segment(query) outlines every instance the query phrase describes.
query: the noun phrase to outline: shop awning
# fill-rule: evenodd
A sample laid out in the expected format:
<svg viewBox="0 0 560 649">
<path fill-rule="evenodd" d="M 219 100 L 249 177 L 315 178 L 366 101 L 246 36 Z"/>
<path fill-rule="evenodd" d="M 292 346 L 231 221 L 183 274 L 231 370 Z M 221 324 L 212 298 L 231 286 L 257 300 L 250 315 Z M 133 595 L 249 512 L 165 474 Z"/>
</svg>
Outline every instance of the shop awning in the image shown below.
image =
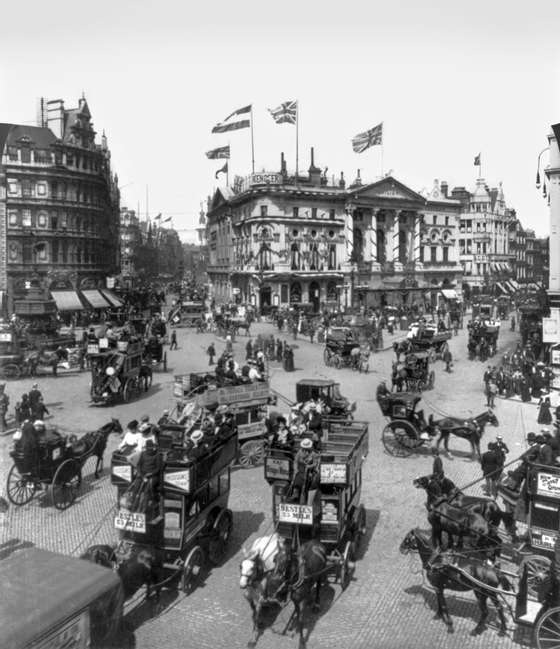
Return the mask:
<svg viewBox="0 0 560 649">
<path fill-rule="evenodd" d="M 446 299 L 458 299 L 458 297 L 456 291 L 452 289 L 441 289 L 441 292 Z"/>
<path fill-rule="evenodd" d="M 90 305 L 95 309 L 104 309 L 110 307 L 111 305 L 108 300 L 104 298 L 102 294 L 96 289 L 89 290 L 80 291 Z"/>
<path fill-rule="evenodd" d="M 510 291 L 502 284 L 498 282 L 496 282 L 496 287 L 505 295 L 509 295 L 510 293 Z"/>
<path fill-rule="evenodd" d="M 76 292 L 67 290 L 69 291 L 51 291 L 51 295 L 54 300 L 59 311 L 75 311 L 85 309 Z"/>
<path fill-rule="evenodd" d="M 519 285 L 516 280 L 510 279 L 512 280 L 508 280 L 509 284 L 511 284 L 514 290 L 518 290 L 519 289 Z"/>
<path fill-rule="evenodd" d="M 101 292 L 104 298 L 109 301 L 112 306 L 119 308 L 125 303 L 111 291 L 108 289 L 101 289 Z"/>
</svg>

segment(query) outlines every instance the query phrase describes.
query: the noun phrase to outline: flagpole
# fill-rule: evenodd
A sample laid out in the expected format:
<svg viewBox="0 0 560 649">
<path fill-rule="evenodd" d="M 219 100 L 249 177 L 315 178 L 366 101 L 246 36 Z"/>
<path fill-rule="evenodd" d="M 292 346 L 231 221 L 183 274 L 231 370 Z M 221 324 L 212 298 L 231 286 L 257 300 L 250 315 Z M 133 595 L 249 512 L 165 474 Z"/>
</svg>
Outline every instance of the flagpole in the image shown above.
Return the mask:
<svg viewBox="0 0 560 649">
<path fill-rule="evenodd" d="M 299 167 L 299 99 L 296 103 L 296 184 L 298 183 Z"/>
<path fill-rule="evenodd" d="M 481 178 L 482 174 L 482 158 L 480 153 L 479 155 L 479 179 Z"/>
<path fill-rule="evenodd" d="M 253 120 L 253 114 L 252 103 L 251 106 L 251 140 L 252 162 L 252 171 L 253 175 L 255 173 L 254 154 L 254 141 Z"/>
<path fill-rule="evenodd" d="M 384 146 L 382 142 L 381 147 L 381 178 L 383 178 L 384 172 Z"/>
</svg>

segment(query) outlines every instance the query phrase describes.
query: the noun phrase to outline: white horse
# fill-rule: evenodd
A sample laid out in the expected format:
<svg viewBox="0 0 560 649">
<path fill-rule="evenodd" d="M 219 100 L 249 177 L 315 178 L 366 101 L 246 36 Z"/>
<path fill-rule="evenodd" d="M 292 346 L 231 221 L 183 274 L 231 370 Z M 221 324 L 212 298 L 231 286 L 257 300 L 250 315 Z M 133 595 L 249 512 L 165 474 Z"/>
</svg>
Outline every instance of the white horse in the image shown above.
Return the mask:
<svg viewBox="0 0 560 649">
<path fill-rule="evenodd" d="M 248 647 L 254 647 L 262 631 L 260 627 L 260 616 L 263 606 L 270 604 L 280 604 L 279 598 L 286 585 L 286 554 L 283 539 L 276 532 L 270 535 L 257 538 L 248 553 L 244 550 L 245 557 L 240 564 L 240 587 L 251 607 L 253 623 L 253 634 L 251 639 L 248 643 Z"/>
</svg>

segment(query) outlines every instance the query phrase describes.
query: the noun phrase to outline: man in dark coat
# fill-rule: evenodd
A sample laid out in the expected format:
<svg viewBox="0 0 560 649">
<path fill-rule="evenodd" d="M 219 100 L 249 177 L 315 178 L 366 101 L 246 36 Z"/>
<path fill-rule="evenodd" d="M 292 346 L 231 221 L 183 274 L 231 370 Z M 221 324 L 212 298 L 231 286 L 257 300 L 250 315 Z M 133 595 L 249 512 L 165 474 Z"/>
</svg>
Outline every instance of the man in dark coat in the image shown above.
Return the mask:
<svg viewBox="0 0 560 649">
<path fill-rule="evenodd" d="M 500 472 L 501 472 L 500 461 L 495 449 L 495 443 L 491 441 L 488 445 L 488 450 L 481 456 L 481 466 L 486 483 L 486 494 L 494 498 L 497 496 L 497 478 Z"/>
</svg>

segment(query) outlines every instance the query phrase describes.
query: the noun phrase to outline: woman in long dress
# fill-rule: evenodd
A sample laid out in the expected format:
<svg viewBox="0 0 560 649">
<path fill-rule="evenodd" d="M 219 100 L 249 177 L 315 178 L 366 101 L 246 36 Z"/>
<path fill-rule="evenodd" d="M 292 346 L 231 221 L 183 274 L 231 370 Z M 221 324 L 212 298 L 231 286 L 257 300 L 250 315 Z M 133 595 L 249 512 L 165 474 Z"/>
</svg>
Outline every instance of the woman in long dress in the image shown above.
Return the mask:
<svg viewBox="0 0 560 649">
<path fill-rule="evenodd" d="M 539 406 L 539 412 L 537 422 L 538 424 L 549 425 L 552 423 L 552 416 L 550 411 L 551 407 L 550 398 L 546 397 L 540 401 Z"/>
</svg>

